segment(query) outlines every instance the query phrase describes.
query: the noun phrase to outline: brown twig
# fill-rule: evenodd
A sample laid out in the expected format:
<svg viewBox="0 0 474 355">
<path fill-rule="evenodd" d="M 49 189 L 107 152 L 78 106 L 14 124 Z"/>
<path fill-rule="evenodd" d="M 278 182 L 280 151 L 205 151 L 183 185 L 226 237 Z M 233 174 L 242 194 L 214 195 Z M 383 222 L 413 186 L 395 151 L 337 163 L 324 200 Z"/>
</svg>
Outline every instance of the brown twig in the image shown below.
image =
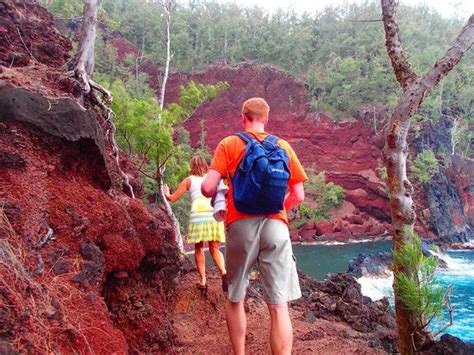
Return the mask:
<svg viewBox="0 0 474 355">
<path fill-rule="evenodd" d="M 19 27 L 16 28 L 16 29 L 22 43 L 25 48 L 30 55 L 35 61 L 39 63 L 39 62 L 34 56 L 31 52 L 30 49 L 29 49 L 24 41 L 19 29 Z"/>
</svg>

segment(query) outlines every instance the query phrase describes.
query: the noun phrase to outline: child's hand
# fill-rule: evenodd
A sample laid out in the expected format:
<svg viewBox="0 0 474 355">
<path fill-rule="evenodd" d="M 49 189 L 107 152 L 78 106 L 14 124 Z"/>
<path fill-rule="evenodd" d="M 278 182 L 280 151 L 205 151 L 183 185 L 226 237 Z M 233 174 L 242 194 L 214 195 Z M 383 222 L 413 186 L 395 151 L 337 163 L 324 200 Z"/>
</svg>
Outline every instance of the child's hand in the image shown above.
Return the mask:
<svg viewBox="0 0 474 355">
<path fill-rule="evenodd" d="M 226 210 L 222 210 L 218 211 L 218 212 L 214 214 L 214 217 L 216 221 L 221 222 L 225 220 L 226 216 Z"/>
<path fill-rule="evenodd" d="M 163 192 L 165 196 L 169 196 L 170 194 L 170 190 L 167 184 L 164 184 L 163 187 Z"/>
</svg>

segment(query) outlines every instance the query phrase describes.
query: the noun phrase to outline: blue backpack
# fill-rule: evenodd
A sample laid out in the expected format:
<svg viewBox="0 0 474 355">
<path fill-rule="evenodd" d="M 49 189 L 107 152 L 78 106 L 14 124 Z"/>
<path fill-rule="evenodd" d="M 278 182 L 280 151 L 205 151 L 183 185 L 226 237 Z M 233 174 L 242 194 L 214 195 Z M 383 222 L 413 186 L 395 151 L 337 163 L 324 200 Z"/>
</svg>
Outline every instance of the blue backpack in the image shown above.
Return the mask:
<svg viewBox="0 0 474 355">
<path fill-rule="evenodd" d="M 246 142 L 246 146 L 245 153 L 236 170 L 232 179 L 233 193 L 234 203 L 237 210 L 243 213 L 250 214 L 274 214 L 283 210 L 283 204 L 286 193 L 290 176 L 289 163 L 289 159 L 286 151 L 277 145 L 278 137 L 269 134 L 261 143 L 248 133 L 237 133 L 236 135 Z"/>
</svg>

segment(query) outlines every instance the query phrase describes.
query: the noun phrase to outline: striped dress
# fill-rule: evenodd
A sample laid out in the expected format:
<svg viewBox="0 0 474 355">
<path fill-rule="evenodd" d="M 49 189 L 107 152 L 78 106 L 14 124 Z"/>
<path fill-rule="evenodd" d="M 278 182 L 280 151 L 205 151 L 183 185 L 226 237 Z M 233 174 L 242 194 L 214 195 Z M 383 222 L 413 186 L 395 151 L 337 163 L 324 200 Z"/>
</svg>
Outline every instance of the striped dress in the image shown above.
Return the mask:
<svg viewBox="0 0 474 355">
<path fill-rule="evenodd" d="M 213 209 L 211 205 L 211 199 L 204 197 L 201 192 L 201 185 L 204 177 L 194 176 L 190 176 L 191 181 L 191 185 L 189 189 L 192 203 L 186 243 L 198 243 L 202 241 L 217 241 L 223 243 L 225 242 L 225 235 L 224 224 L 215 220 L 213 216 Z"/>
</svg>

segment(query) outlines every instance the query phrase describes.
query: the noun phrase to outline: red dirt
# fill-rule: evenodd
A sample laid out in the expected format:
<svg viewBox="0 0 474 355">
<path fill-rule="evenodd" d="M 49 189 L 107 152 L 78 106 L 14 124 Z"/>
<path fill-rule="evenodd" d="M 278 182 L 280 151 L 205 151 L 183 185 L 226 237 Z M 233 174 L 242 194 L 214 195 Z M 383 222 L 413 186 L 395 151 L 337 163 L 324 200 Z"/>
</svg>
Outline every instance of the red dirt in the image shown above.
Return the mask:
<svg viewBox="0 0 474 355">
<path fill-rule="evenodd" d="M 43 319 L 51 335 L 50 348 L 69 352 L 73 349 L 91 349 L 95 352 L 126 352 L 127 342 L 140 350 L 165 348 L 170 346 L 169 335 L 170 329 L 166 298 L 173 285 L 168 279 L 178 272 L 177 252 L 167 252 L 164 246 L 171 237 L 170 229 L 165 216 L 161 214 L 158 219 L 147 211 L 140 200 L 129 200 L 124 196 L 118 201 L 113 199 L 96 184 L 94 159 L 89 153 L 84 157 L 75 143 L 70 143 L 45 135 L 33 128 L 16 122 L 8 121 L 1 124 L 0 147 L 2 158 L 0 165 L 0 199 L 6 203 L 5 211 L 17 236 L 16 244 L 25 257 L 26 268 L 33 270 L 38 266 L 37 255 L 41 255 L 44 262 L 44 272 L 32 279 L 47 288 L 49 297 L 59 300 L 59 319 Z M 125 272 L 127 287 L 140 294 L 148 294 L 150 311 L 142 317 L 143 327 L 122 334 L 129 324 L 112 319 L 107 309 L 116 311 L 115 306 L 121 303 L 122 288 L 113 280 L 116 272 Z M 146 272 L 137 271 L 144 265 L 145 255 L 154 256 L 161 263 L 175 263 L 167 275 L 153 276 L 155 272 L 153 266 Z M 19 335 L 17 327 L 25 327 L 34 333 L 36 324 L 33 319 L 21 320 L 21 304 L 16 317 L 13 316 L 11 333 Z M 46 223 L 52 228 L 54 238 L 38 251 L 33 248 L 46 233 Z M 149 332 L 146 321 L 161 325 L 160 332 L 156 332 L 156 339 L 145 340 L 143 332 Z M 159 289 L 141 281 L 148 275 L 164 285 Z M 64 273 L 55 274 L 58 262 L 65 265 Z M 108 301 L 106 306 L 102 293 L 106 277 L 105 289 Z M 32 344 L 25 342 L 17 349 L 28 349 Z M 122 309 L 116 313 L 128 316 L 128 309 Z M 65 159 L 72 159 L 77 164 L 65 164 Z M 88 252 L 84 249 L 87 244 L 95 248 Z M 141 343 L 134 340 L 137 336 L 141 338 Z M 32 325 L 29 329 L 25 322 Z"/>
<path fill-rule="evenodd" d="M 228 337 L 225 322 L 225 297 L 220 287 L 220 278 L 216 272 L 208 276 L 208 291 L 198 290 L 194 285 L 198 275 L 193 272 L 183 277 L 177 289 L 177 301 L 174 311 L 174 329 L 180 344 L 175 347 L 175 352 L 183 354 L 222 354 L 231 353 L 231 346 Z M 321 318 L 307 319 L 304 308 L 294 303 L 290 309 L 294 330 L 294 339 L 293 354 L 384 354 L 383 349 L 370 347 L 370 335 L 355 330 L 343 322 L 328 321 Z M 246 306 L 248 324 L 247 333 L 247 347 L 246 351 L 250 354 L 259 354 L 270 353 L 268 340 L 269 336 L 269 317 L 267 307 L 261 298 L 247 297 Z"/>
<path fill-rule="evenodd" d="M 27 66 L 32 62 L 38 62 L 57 69 L 68 61 L 70 57 L 69 52 L 72 48 L 71 42 L 59 34 L 54 25 L 53 17 L 46 9 L 32 1 L 26 1 L 20 2 L 12 0 L 5 0 L 0 3 L 0 65 L 8 67 L 20 67 Z"/>
</svg>

